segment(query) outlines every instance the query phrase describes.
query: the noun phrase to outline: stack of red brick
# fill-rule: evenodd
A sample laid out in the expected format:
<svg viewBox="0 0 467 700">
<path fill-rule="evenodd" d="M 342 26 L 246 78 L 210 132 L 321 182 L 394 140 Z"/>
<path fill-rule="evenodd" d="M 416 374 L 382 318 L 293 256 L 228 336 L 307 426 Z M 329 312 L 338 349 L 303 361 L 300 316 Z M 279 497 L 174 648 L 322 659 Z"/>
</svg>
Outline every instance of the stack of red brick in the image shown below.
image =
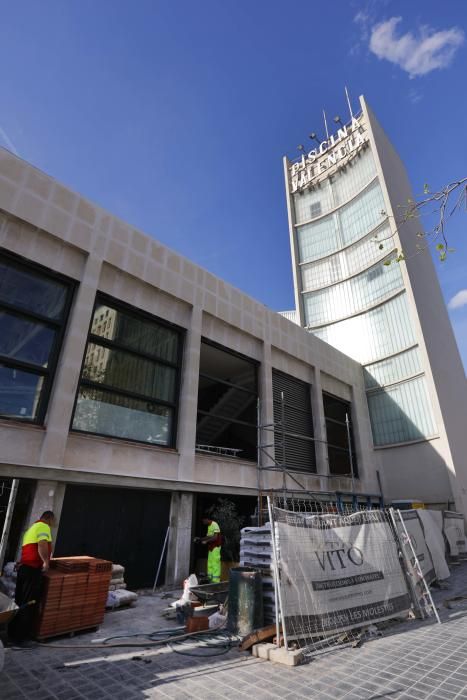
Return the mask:
<svg viewBox="0 0 467 700">
<path fill-rule="evenodd" d="M 68 557 L 52 559 L 50 565 L 50 570 L 44 574 L 44 589 L 38 617 L 37 631 L 36 638 L 41 639 L 95 627 L 103 622 L 106 601 L 112 570 L 112 562 L 91 557 Z"/>
</svg>

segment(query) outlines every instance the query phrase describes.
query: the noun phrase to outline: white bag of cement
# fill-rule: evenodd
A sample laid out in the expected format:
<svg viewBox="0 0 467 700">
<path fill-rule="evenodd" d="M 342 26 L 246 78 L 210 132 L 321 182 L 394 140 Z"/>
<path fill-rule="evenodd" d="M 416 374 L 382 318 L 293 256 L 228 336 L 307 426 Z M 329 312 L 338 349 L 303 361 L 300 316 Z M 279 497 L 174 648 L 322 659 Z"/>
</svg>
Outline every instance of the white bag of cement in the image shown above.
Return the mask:
<svg viewBox="0 0 467 700">
<path fill-rule="evenodd" d="M 445 545 L 442 532 L 442 515 L 440 512 L 422 509 L 418 509 L 417 511 L 423 526 L 424 534 L 426 543 L 431 555 L 437 579 L 442 580 L 449 577 L 450 573 L 445 556 Z"/>
<path fill-rule="evenodd" d="M 4 576 L 0 578 L 0 591 L 12 598 L 14 597 L 16 588 L 16 582 L 12 579 Z"/>
<path fill-rule="evenodd" d="M 112 579 L 117 578 L 119 579 L 124 577 L 125 568 L 121 565 L 117 564 L 113 564 L 112 567 L 112 573 L 111 577 Z"/>
<path fill-rule="evenodd" d="M 8 577 L 9 578 L 16 579 L 17 575 L 17 573 L 15 570 L 15 562 L 8 562 L 4 567 L 3 572 L 4 576 Z"/>
<path fill-rule="evenodd" d="M 196 599 L 194 595 L 190 593 L 190 588 L 198 585 L 198 580 L 196 574 L 191 574 L 184 582 L 184 587 L 182 597 L 178 600 L 171 603 L 171 607 L 175 607 L 182 606 Z"/>
<path fill-rule="evenodd" d="M 219 629 L 223 628 L 226 624 L 227 620 L 227 616 L 223 615 L 219 612 L 215 612 L 209 616 L 208 621 L 209 629 L 217 628 Z"/>
<path fill-rule="evenodd" d="M 111 582 L 108 590 L 111 591 L 123 589 L 127 589 L 127 584 L 123 582 L 123 580 L 119 581 L 121 582 Z"/>
<path fill-rule="evenodd" d="M 118 589 L 120 590 L 109 591 L 107 597 L 106 608 L 110 608 L 112 609 L 126 605 L 129 605 L 137 601 L 138 597 L 136 593 L 122 589 Z"/>
</svg>

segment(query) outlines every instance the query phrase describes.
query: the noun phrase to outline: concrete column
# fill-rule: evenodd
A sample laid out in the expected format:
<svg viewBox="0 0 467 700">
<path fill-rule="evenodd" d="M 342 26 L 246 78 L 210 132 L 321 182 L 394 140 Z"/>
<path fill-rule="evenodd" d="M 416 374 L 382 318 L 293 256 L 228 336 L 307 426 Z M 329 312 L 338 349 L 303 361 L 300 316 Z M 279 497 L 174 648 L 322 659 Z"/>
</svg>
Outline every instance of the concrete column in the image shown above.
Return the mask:
<svg viewBox="0 0 467 700">
<path fill-rule="evenodd" d="M 165 581 L 166 585 L 180 585 L 190 573 L 190 561 L 192 538 L 192 532 L 194 499 L 192 493 L 174 492 L 172 494 L 170 517 L 170 528 L 167 553 Z"/>
<path fill-rule="evenodd" d="M 327 440 L 325 419 L 323 399 L 321 379 L 320 371 L 316 368 L 314 374 L 314 379 L 311 390 L 311 399 L 313 416 L 316 460 L 317 466 L 317 473 L 320 475 L 329 475 L 329 463 L 326 439 Z"/>
<path fill-rule="evenodd" d="M 261 445 L 266 446 L 260 453 L 260 464 L 263 466 L 269 466 L 273 464 L 273 460 L 268 455 L 274 456 L 274 429 L 273 429 L 274 417 L 272 379 L 272 356 L 270 343 L 265 339 L 263 342 L 263 349 L 262 360 L 259 368 L 258 377 L 260 404 L 260 423 L 262 427 L 260 434 Z M 258 487 L 261 489 L 272 485 L 272 479 L 275 472 L 262 472 L 258 476 Z"/>
<path fill-rule="evenodd" d="M 40 464 L 46 466 L 62 466 L 66 445 L 82 363 L 92 311 L 99 280 L 102 263 L 101 258 L 89 256 L 87 260 L 82 279 L 76 293 L 69 320 L 67 333 L 65 338 L 49 403 L 48 413 L 46 419 L 47 429 L 42 446 L 40 458 Z"/>
<path fill-rule="evenodd" d="M 202 318 L 202 309 L 198 307 L 192 308 L 191 323 L 185 337 L 179 404 L 179 409 L 177 443 L 178 450 L 180 454 L 179 467 L 179 479 L 185 481 L 192 481 L 194 477 L 194 470 L 197 416 L 199 373 Z"/>
</svg>

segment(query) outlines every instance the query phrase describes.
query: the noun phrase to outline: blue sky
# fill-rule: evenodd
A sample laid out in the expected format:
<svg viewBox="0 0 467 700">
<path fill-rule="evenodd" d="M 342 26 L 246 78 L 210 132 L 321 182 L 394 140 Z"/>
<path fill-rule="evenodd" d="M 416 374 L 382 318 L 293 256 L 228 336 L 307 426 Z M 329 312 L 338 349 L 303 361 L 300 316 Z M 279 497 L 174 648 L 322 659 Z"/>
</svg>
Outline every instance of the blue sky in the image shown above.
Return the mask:
<svg viewBox="0 0 467 700">
<path fill-rule="evenodd" d="M 277 310 L 294 307 L 282 165 L 283 154 L 293 155 L 311 130 L 323 131 L 321 112 L 324 107 L 330 117 L 346 113 L 343 87 L 347 85 L 356 108 L 358 95 L 363 92 L 407 166 L 416 193 L 428 182 L 433 188 L 467 174 L 467 146 L 463 134 L 467 104 L 465 85 L 467 54 L 467 3 L 462 0 L 447 0 L 441 5 L 433 0 L 349 2 L 246 0 L 98 0 L 23 0 L 19 3 L 0 0 L 2 23 L 1 41 L 0 142 L 27 160 L 204 267 Z M 446 303 L 467 288 L 467 213 L 451 221 L 448 239 L 457 252 L 437 266 Z M 467 290 L 450 312 L 464 361 L 467 367 Z"/>
</svg>

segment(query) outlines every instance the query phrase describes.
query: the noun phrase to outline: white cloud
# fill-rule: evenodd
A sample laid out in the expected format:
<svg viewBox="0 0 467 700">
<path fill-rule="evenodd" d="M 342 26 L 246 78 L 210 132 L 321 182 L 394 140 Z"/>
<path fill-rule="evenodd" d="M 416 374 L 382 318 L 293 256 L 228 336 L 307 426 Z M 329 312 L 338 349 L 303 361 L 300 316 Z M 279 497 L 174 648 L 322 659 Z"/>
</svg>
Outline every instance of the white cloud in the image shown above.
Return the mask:
<svg viewBox="0 0 467 700">
<path fill-rule="evenodd" d="M 461 290 L 452 297 L 448 303 L 448 308 L 451 310 L 457 309 L 467 305 L 467 289 Z"/>
<path fill-rule="evenodd" d="M 409 74 L 410 78 L 427 74 L 433 70 L 447 67 L 452 60 L 455 53 L 465 40 L 464 32 L 456 27 L 440 31 L 435 31 L 426 26 L 421 26 L 417 37 L 411 31 L 396 37 L 397 26 L 401 21 L 402 17 L 393 17 L 388 20 L 373 26 L 368 47 L 378 58 L 387 60 L 397 65 Z"/>
</svg>

